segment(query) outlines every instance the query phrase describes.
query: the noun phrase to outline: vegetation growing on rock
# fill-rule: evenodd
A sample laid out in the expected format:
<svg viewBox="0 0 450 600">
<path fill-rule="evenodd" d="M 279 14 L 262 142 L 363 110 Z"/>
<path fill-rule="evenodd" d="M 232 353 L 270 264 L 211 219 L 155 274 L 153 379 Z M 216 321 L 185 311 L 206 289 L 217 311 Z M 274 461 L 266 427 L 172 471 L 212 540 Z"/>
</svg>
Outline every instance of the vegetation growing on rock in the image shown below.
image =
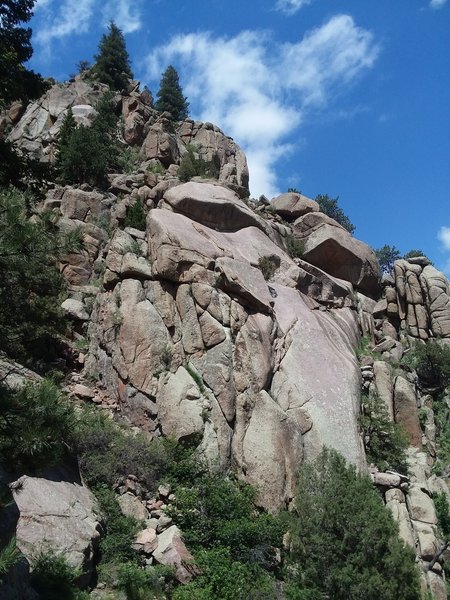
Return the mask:
<svg viewBox="0 0 450 600">
<path fill-rule="evenodd" d="M 187 99 L 184 95 L 179 80 L 179 76 L 175 68 L 170 64 L 162 75 L 160 83 L 160 87 L 157 93 L 157 100 L 154 107 L 160 112 L 169 112 L 174 121 L 180 121 L 185 119 L 190 115 L 188 110 L 189 104 Z"/>
<path fill-rule="evenodd" d="M 96 61 L 92 71 L 102 83 L 106 83 L 114 90 L 120 90 L 126 88 L 128 84 L 128 80 L 133 78 L 128 53 L 126 49 L 125 40 L 121 30 L 116 25 L 114 22 L 110 22 L 107 34 L 103 34 L 99 44 L 98 53 L 95 57 Z"/>
<path fill-rule="evenodd" d="M 353 225 L 348 217 L 338 205 L 339 197 L 335 198 L 332 198 L 326 194 L 320 194 L 315 197 L 315 201 L 319 204 L 320 211 L 332 218 L 345 228 L 349 233 L 353 234 L 355 230 L 355 226 Z"/>
</svg>

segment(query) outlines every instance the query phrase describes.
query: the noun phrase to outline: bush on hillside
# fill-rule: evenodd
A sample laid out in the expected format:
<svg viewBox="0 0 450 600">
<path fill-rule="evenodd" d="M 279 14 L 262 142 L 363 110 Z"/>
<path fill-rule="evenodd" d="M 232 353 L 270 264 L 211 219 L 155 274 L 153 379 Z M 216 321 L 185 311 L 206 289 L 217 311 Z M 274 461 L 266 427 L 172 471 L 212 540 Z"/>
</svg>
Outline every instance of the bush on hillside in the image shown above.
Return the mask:
<svg viewBox="0 0 450 600">
<path fill-rule="evenodd" d="M 218 178 L 220 171 L 220 162 L 217 155 L 215 155 L 213 161 L 206 161 L 201 157 L 199 148 L 193 144 L 188 144 L 186 148 L 187 152 L 183 156 L 180 162 L 178 173 L 178 178 L 182 181 L 186 182 L 191 180 L 195 176 L 214 179 Z"/>
<path fill-rule="evenodd" d="M 127 210 L 127 213 L 124 222 L 124 227 L 131 227 L 145 232 L 146 226 L 146 215 L 141 202 L 138 198 Z"/>
<path fill-rule="evenodd" d="M 73 410 L 65 397 L 53 382 L 45 380 L 41 383 L 29 384 L 19 390 L 11 390 L 2 385 L 0 389 L 0 404 L 2 408 L 0 416 L 0 464 L 6 469 L 34 469 L 57 463 L 66 455 L 75 426 L 75 419 Z"/>
<path fill-rule="evenodd" d="M 63 236 L 57 229 L 48 213 L 43 213 L 30 220 L 34 198 L 16 189 L 0 189 L 0 350 L 24 363 L 33 362 L 34 370 L 52 359 L 55 340 L 65 327 L 64 318 L 60 307 L 65 289 L 64 280 L 57 266 L 57 259 L 67 251 L 79 248 L 81 244 L 79 232 Z"/>
<path fill-rule="evenodd" d="M 435 387 L 444 388 L 450 384 L 450 347 L 446 345 L 442 345 L 435 341 L 429 341 L 425 344 L 417 342 L 415 346 L 406 354 L 402 360 L 403 364 L 408 367 L 416 370 L 422 384 Z"/>
<path fill-rule="evenodd" d="M 339 197 L 332 198 L 325 194 L 320 194 L 314 199 L 319 205 L 320 211 L 327 215 L 336 221 L 346 229 L 351 234 L 353 234 L 355 230 L 355 226 L 353 225 L 348 217 L 338 205 Z"/>
<path fill-rule="evenodd" d="M 408 445 L 408 441 L 405 433 L 402 427 L 390 419 L 387 408 L 384 403 L 377 394 L 365 394 L 362 400 L 362 413 L 359 422 L 361 428 L 368 461 L 376 466 L 383 471 L 390 469 L 404 473 L 407 473 L 407 464 L 406 449 Z"/>
<path fill-rule="evenodd" d="M 294 510 L 290 525 L 291 549 L 286 575 L 288 582 L 286 591 L 288 599 L 324 599 L 343 600 L 364 598 L 364 600 L 420 600 L 419 574 L 415 565 L 413 551 L 405 546 L 398 536 L 398 527 L 368 477 L 357 472 L 355 467 L 346 465 L 344 458 L 334 451 L 325 449 L 314 462 L 302 466 Z"/>
</svg>

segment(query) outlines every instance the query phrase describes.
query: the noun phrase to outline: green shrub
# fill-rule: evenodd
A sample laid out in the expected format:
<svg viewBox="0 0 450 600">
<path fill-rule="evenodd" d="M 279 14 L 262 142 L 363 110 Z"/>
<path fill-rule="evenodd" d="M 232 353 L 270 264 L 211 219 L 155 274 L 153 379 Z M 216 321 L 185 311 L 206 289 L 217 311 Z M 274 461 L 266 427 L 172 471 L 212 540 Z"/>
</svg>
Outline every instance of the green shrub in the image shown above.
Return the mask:
<svg viewBox="0 0 450 600">
<path fill-rule="evenodd" d="M 447 541 L 450 541 L 450 506 L 445 492 L 438 493 L 433 493 L 433 500 L 435 507 L 438 520 L 438 523 L 443 535 Z"/>
<path fill-rule="evenodd" d="M 302 258 L 304 254 L 304 243 L 300 240 L 292 235 L 288 235 L 286 238 L 286 244 L 287 250 L 289 254 L 292 258 Z"/>
<path fill-rule="evenodd" d="M 186 369 L 191 376 L 194 381 L 202 394 L 205 392 L 205 388 L 202 376 L 198 373 L 194 366 L 189 363 L 186 364 Z"/>
<path fill-rule="evenodd" d="M 290 523 L 291 551 L 286 570 L 288 598 L 301 598 L 295 590 L 308 592 L 302 598 L 329 598 L 335 600 L 359 599 L 370 600 L 420 600 L 419 575 L 415 565 L 413 551 L 405 546 L 398 536 L 398 527 L 368 477 L 357 472 L 355 467 L 346 465 L 344 458 L 334 451 L 325 449 L 313 463 L 303 465 L 300 474 L 295 506 Z"/>
<path fill-rule="evenodd" d="M 133 173 L 138 166 L 140 161 L 139 149 L 134 147 L 127 146 L 122 149 L 118 155 L 118 160 L 117 158 L 118 165 L 124 173 L 129 174 Z"/>
<path fill-rule="evenodd" d="M 56 385 L 52 381 L 45 381 L 41 383 L 29 384 L 17 391 L 10 390 L 4 386 L 0 386 L 0 402 L 2 409 L 0 416 L 0 451 L 1 463 L 4 468 L 37 468 L 56 463 L 64 457 L 68 449 L 75 426 L 75 419 L 73 409 Z"/>
<path fill-rule="evenodd" d="M 168 460 L 167 452 L 163 444 L 155 440 L 150 442 L 144 434 L 132 435 L 95 409 L 90 411 L 85 409 L 79 416 L 73 439 L 73 444 L 77 451 L 80 468 L 87 483 L 92 486 L 105 484 L 112 485 L 121 477 L 133 474 L 150 490 L 154 490 L 162 474 L 166 471 Z"/>
<path fill-rule="evenodd" d="M 332 198 L 325 194 L 320 194 L 314 199 L 319 205 L 320 211 L 327 215 L 336 221 L 346 229 L 349 233 L 353 234 L 355 230 L 355 226 L 351 222 L 348 217 L 338 205 L 339 197 Z"/>
<path fill-rule="evenodd" d="M 32 587 L 37 594 L 40 600 L 87 600 L 88 595 L 76 588 L 76 581 L 80 573 L 69 566 L 64 557 L 50 553 L 40 555 L 33 565 L 33 570 L 30 577 L 30 582 Z"/>
<path fill-rule="evenodd" d="M 379 469 L 383 471 L 391 469 L 405 473 L 407 472 L 407 464 L 406 449 L 408 445 L 408 441 L 405 433 L 402 427 L 390 419 L 387 408 L 382 400 L 375 394 L 364 394 L 362 400 L 362 414 L 359 420 L 365 446 L 368 461 L 376 465 Z"/>
<path fill-rule="evenodd" d="M 402 361 L 405 366 L 416 370 L 420 380 L 424 385 L 433 386 L 440 388 L 444 388 L 450 384 L 450 346 L 442 345 L 435 341 L 430 341 L 425 344 L 417 343 L 404 357 Z"/>
<path fill-rule="evenodd" d="M 16 545 L 16 539 L 12 538 L 0 551 L 0 586 L 1 584 L 1 578 L 7 574 L 18 561 L 20 557 L 19 551 Z"/>
<path fill-rule="evenodd" d="M 105 485 L 101 485 L 94 488 L 93 490 L 97 498 L 106 523 L 106 534 L 101 538 L 100 545 L 100 549 L 102 562 L 107 563 L 115 562 L 119 563 L 137 559 L 137 553 L 133 550 L 131 546 L 139 528 L 138 522 L 134 518 L 126 516 L 123 514 L 117 501 L 116 494 L 109 488 Z"/>
<path fill-rule="evenodd" d="M 278 597 L 275 592 L 275 583 L 272 577 L 257 565 L 233 560 L 228 548 L 219 548 L 200 552 L 195 559 L 202 573 L 192 582 L 176 589 L 173 594 L 173 600 L 223 600 L 274 600 Z"/>
<path fill-rule="evenodd" d="M 269 256 L 261 256 L 258 261 L 258 267 L 261 271 L 265 280 L 268 281 L 272 278 L 276 270 L 276 267 L 271 257 Z"/>
<path fill-rule="evenodd" d="M 78 249 L 81 245 L 80 235 L 78 229 L 69 235 L 60 234 L 53 222 L 49 213 L 45 212 L 31 219 L 34 198 L 13 188 L 0 190 L 0 350 L 26 364 L 31 363 L 34 370 L 44 368 L 55 356 L 56 337 L 64 331 L 65 321 L 60 306 L 65 294 L 65 284 L 57 266 L 57 261 L 65 252 Z"/>
<path fill-rule="evenodd" d="M 145 232 L 146 226 L 146 215 L 141 202 L 138 198 L 127 210 L 127 213 L 124 222 L 124 227 L 131 227 Z"/>
<path fill-rule="evenodd" d="M 399 250 L 394 246 L 385 245 L 381 248 L 374 250 L 379 263 L 381 270 L 385 273 L 389 273 L 393 271 L 395 261 L 401 259 L 401 254 Z"/>
<path fill-rule="evenodd" d="M 215 154 L 212 161 L 205 161 L 200 154 L 200 148 L 193 144 L 188 144 L 186 147 L 187 152 L 183 156 L 180 162 L 178 173 L 178 178 L 182 181 L 187 182 L 196 176 L 214 179 L 218 178 L 220 171 L 220 161 Z"/>
</svg>

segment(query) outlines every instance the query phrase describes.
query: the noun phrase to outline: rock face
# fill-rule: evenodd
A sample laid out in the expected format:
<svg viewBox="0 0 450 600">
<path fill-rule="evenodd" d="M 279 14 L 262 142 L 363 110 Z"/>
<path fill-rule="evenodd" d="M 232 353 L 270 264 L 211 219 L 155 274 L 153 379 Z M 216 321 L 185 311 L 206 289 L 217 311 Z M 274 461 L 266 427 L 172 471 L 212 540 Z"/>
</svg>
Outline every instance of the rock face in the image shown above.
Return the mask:
<svg viewBox="0 0 450 600">
<path fill-rule="evenodd" d="M 328 216 L 317 212 L 310 212 L 296 220 L 293 225 L 294 234 L 304 245 L 303 259 L 315 265 L 334 276 L 350 282 L 358 289 L 370 296 L 377 292 L 380 279 L 380 271 L 374 251 L 366 244 L 352 237 L 350 233 Z"/>
<path fill-rule="evenodd" d="M 281 195 L 273 199 L 271 204 L 276 213 L 288 221 L 293 221 L 306 214 L 312 212 L 319 212 L 319 204 L 316 202 L 299 193 L 290 192 Z"/>
<path fill-rule="evenodd" d="M 19 511 L 19 518 L 16 530 L 17 546 L 30 562 L 42 552 L 52 552 L 64 555 L 70 566 L 83 571 L 82 584 L 87 584 L 92 574 L 94 563 L 94 557 L 102 529 L 97 504 L 93 495 L 86 487 L 74 481 L 66 481 L 59 478 L 52 479 L 24 476 L 11 485 L 13 496 Z"/>
</svg>

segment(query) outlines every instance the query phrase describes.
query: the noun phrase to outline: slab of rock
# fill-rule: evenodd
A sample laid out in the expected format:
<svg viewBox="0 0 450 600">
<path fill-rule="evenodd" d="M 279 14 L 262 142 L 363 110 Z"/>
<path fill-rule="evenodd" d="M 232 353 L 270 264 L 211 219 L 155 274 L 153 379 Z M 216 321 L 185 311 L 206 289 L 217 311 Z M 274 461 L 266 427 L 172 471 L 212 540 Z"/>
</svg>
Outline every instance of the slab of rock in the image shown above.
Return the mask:
<svg viewBox="0 0 450 600">
<path fill-rule="evenodd" d="M 244 304 L 263 312 L 270 312 L 273 301 L 268 289 L 267 284 L 260 270 L 244 262 L 224 257 L 216 260 L 215 267 L 215 271 L 219 279 L 218 286 L 223 289 L 239 296 L 242 300 Z"/>
<path fill-rule="evenodd" d="M 222 186 L 209 183 L 188 182 L 168 190 L 163 197 L 176 212 L 181 213 L 202 224 L 219 231 L 235 231 L 250 226 L 254 226 L 263 230 L 267 230 L 267 226 L 262 218 L 255 213 L 231 190 Z"/>
<path fill-rule="evenodd" d="M 370 296 L 376 294 L 381 278 L 379 266 L 374 251 L 366 244 L 352 237 L 350 233 L 329 217 L 321 213 L 311 212 L 301 217 L 294 222 L 294 235 L 304 243 L 304 259 L 334 276 L 352 283 L 357 289 Z"/>
<path fill-rule="evenodd" d="M 272 200 L 271 205 L 275 210 L 276 213 L 288 221 L 292 221 L 310 212 L 317 212 L 320 210 L 317 202 L 299 193 L 289 192 L 278 196 Z"/>
<path fill-rule="evenodd" d="M 117 498 L 119 505 L 123 514 L 127 516 L 132 517 L 139 521 L 144 521 L 149 518 L 149 514 L 147 510 L 144 506 L 142 502 L 133 494 L 129 492 L 124 493 L 126 494 L 121 495 Z"/>
<path fill-rule="evenodd" d="M 158 540 L 156 532 L 154 528 L 148 528 L 139 532 L 136 536 L 132 545 L 132 548 L 136 551 L 142 554 L 151 555 L 158 545 Z"/>
<path fill-rule="evenodd" d="M 89 319 L 89 315 L 86 310 L 84 304 L 80 301 L 72 298 L 68 298 L 62 303 L 61 307 L 70 318 L 81 321 L 86 321 Z"/>
<path fill-rule="evenodd" d="M 42 552 L 53 552 L 59 555 L 63 555 L 71 567 L 82 570 L 85 575 L 80 583 L 88 584 L 93 572 L 95 555 L 102 529 L 99 509 L 95 497 L 86 487 L 73 480 L 63 480 L 60 475 L 52 479 L 24 475 L 10 486 L 20 514 L 16 530 L 17 546 L 30 562 Z"/>
<path fill-rule="evenodd" d="M 394 409 L 395 421 L 403 426 L 408 436 L 410 445 L 420 449 L 422 443 L 422 433 L 419 421 L 416 394 L 413 385 L 402 376 L 396 376 L 394 386 Z"/>
<path fill-rule="evenodd" d="M 420 485 L 416 484 L 411 484 L 411 485 L 406 496 L 406 500 L 411 519 L 434 525 L 437 523 L 437 517 L 433 501 L 427 493 L 423 491 Z"/>
<path fill-rule="evenodd" d="M 183 541 L 181 532 L 174 524 L 158 536 L 158 545 L 153 554 L 155 561 L 160 564 L 175 567 L 175 575 L 177 580 L 181 583 L 188 583 L 194 575 L 198 573 L 198 568 L 195 566 L 193 557 L 186 547 Z"/>
</svg>

